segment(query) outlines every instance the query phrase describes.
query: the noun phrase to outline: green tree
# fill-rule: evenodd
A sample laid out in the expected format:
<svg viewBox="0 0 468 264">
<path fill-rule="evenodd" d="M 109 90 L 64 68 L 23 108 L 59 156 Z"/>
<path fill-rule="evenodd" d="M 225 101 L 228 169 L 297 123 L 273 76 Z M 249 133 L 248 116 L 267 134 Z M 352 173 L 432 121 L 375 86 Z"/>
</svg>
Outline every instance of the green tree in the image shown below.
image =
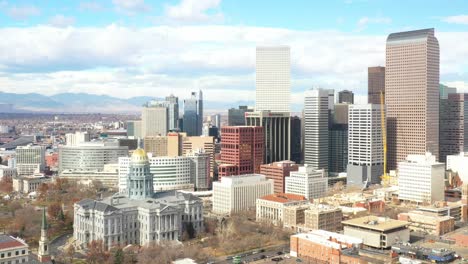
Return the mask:
<svg viewBox="0 0 468 264">
<path fill-rule="evenodd" d="M 125 256 L 123 250 L 120 248 L 119 248 L 115 251 L 114 256 L 114 264 L 123 264 L 124 262 Z"/>
</svg>

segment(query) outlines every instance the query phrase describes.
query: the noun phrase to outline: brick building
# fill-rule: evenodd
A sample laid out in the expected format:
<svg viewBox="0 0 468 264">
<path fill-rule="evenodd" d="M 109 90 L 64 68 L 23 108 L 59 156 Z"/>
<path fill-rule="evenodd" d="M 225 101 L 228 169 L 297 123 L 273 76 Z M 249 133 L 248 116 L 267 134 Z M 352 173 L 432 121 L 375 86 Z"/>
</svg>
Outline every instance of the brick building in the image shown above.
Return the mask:
<svg viewBox="0 0 468 264">
<path fill-rule="evenodd" d="M 260 173 L 260 167 L 263 163 L 264 149 L 264 128 L 259 126 L 227 126 L 221 128 L 221 135 L 222 139 L 221 144 L 221 157 L 222 163 L 218 168 L 218 175 L 219 179 L 225 176 L 249 174 L 254 173 Z"/>
<path fill-rule="evenodd" d="M 316 230 L 309 233 L 298 234 L 290 237 L 290 256 L 302 258 L 308 262 L 306 263 L 319 263 L 342 264 L 360 264 L 369 263 L 365 260 L 359 258 L 358 251 L 362 246 L 363 241 L 360 239 L 336 233 L 320 230 Z"/>
<path fill-rule="evenodd" d="M 268 179 L 272 179 L 274 182 L 274 193 L 285 193 L 285 178 L 289 176 L 291 171 L 298 171 L 299 165 L 292 161 L 280 161 L 275 163 L 265 164 L 261 165 L 260 170 L 260 174 L 265 175 Z"/>
</svg>

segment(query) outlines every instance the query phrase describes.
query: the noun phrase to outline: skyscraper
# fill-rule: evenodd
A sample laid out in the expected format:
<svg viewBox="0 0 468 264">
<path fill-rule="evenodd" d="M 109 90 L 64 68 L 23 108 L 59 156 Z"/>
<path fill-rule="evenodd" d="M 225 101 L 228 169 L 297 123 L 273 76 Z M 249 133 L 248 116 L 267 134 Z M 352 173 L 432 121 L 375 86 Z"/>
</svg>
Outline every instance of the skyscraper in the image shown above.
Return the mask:
<svg viewBox="0 0 468 264">
<path fill-rule="evenodd" d="M 283 160 L 289 160 L 291 152 L 290 141 L 291 128 L 290 117 L 290 48 L 285 46 L 278 46 L 274 47 L 257 47 L 256 54 L 256 105 L 255 112 L 245 112 L 246 126 L 260 126 L 264 127 L 265 139 L 265 150 L 264 163 L 270 163 Z"/>
<path fill-rule="evenodd" d="M 239 106 L 239 108 L 238 109 L 234 108 L 232 108 L 228 110 L 228 125 L 231 126 L 241 126 L 245 125 L 245 113 L 248 112 L 253 112 L 253 109 L 246 106 Z"/>
<path fill-rule="evenodd" d="M 257 111 L 288 112 L 290 111 L 290 48 L 286 46 L 275 46 L 271 47 L 257 47 L 256 52 L 256 105 L 255 110 Z"/>
<path fill-rule="evenodd" d="M 468 151 L 468 138 L 465 134 L 468 129 L 468 94 L 462 93 L 444 93 L 441 88 L 440 109 L 440 130 L 439 134 L 440 152 L 439 158 L 441 162 L 446 162 L 447 155 L 452 155 Z"/>
<path fill-rule="evenodd" d="M 338 94 L 339 103 L 343 103 L 354 104 L 354 93 L 352 91 L 346 90 L 342 90 L 344 91 L 340 91 Z"/>
<path fill-rule="evenodd" d="M 379 66 L 375 66 L 377 67 L 368 67 L 368 103 L 371 104 L 381 104 L 380 99 L 380 95 L 381 91 L 385 96 L 385 67 Z"/>
<path fill-rule="evenodd" d="M 403 161 L 409 154 L 423 154 L 430 152 L 438 156 L 439 151 L 439 44 L 434 35 L 434 28 L 389 34 L 387 39 L 385 79 L 385 101 L 387 108 L 388 138 L 388 169 L 395 169 L 398 162 Z"/>
<path fill-rule="evenodd" d="M 184 111 L 183 124 L 184 132 L 186 132 L 188 136 L 199 136 L 202 134 L 203 116 L 203 104 L 202 93 L 200 90 L 197 98 L 197 92 L 191 92 L 191 98 L 184 100 Z"/>
<path fill-rule="evenodd" d="M 198 97 L 198 109 L 197 114 L 198 128 L 197 126 L 198 135 L 200 135 L 202 134 L 202 130 L 204 118 L 203 109 L 203 94 L 201 90 L 199 90 Z"/>
<path fill-rule="evenodd" d="M 219 166 L 219 177 L 256 173 L 260 173 L 260 167 L 263 163 L 264 151 L 264 128 L 259 126 L 255 127 L 241 126 L 226 126 L 221 129 L 222 140 L 221 143 L 221 155 L 222 165 Z"/>
<path fill-rule="evenodd" d="M 168 115 L 169 123 L 168 121 L 169 129 L 172 131 L 178 129 L 179 110 L 179 106 L 178 97 L 177 97 L 172 94 L 164 99 L 167 102 L 168 106 Z"/>
<path fill-rule="evenodd" d="M 142 108 L 142 136 L 145 137 L 147 136 L 166 135 L 168 131 L 168 109 L 165 105 L 157 104 L 151 105 L 149 104 Z"/>
<path fill-rule="evenodd" d="M 349 110 L 348 152 L 347 180 L 347 184 L 360 186 L 365 182 L 376 184 L 380 182 L 380 178 L 383 173 L 383 144 L 381 120 L 381 105 L 368 104 L 366 105 L 350 105 Z"/>
<path fill-rule="evenodd" d="M 297 116 L 293 116 L 292 118 L 291 116 L 291 141 L 290 139 L 291 146 L 291 150 L 290 159 L 295 162 L 299 164 L 301 163 L 302 159 L 302 139 L 301 141 L 302 135 L 302 122 L 301 118 Z"/>
<path fill-rule="evenodd" d="M 329 135 L 328 131 L 329 125 L 329 95 L 328 90 L 320 89 L 312 89 L 305 92 L 304 111 L 304 163 L 315 169 L 323 169 L 328 170 L 328 155 Z"/>
</svg>

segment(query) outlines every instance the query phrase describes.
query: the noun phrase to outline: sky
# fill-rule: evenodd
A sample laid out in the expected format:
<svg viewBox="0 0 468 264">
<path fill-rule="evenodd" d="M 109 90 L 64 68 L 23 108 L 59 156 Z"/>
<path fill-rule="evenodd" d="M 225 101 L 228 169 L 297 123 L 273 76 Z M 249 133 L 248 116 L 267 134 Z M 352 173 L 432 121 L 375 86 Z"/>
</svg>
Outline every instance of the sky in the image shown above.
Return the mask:
<svg viewBox="0 0 468 264">
<path fill-rule="evenodd" d="M 441 53 L 440 82 L 468 93 L 468 3 L 464 0 L 437 1 L 433 0 L 331 0 L 327 1 L 205 0 L 105 0 L 101 1 L 59 0 L 35 0 L 24 1 L 0 0 L 0 91 L 20 93 L 34 92 L 47 95 L 69 92 L 81 92 L 127 98 L 138 96 L 163 97 L 172 93 L 183 99 L 190 97 L 190 91 L 202 89 L 206 100 L 222 102 L 255 101 L 255 46 L 260 45 L 287 45 L 291 47 L 292 81 L 292 101 L 296 104 L 302 103 L 304 91 L 313 87 L 341 90 L 346 89 L 355 91 L 357 103 L 365 103 L 367 90 L 367 66 L 385 65 L 385 41 L 388 33 L 425 28 L 435 28 Z"/>
</svg>

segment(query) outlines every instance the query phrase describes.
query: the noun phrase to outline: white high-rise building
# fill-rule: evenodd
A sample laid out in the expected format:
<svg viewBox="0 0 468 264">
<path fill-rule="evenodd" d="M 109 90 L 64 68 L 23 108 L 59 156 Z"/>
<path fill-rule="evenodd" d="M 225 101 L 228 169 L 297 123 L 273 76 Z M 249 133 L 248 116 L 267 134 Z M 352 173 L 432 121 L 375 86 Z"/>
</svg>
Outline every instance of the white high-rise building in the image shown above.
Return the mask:
<svg viewBox="0 0 468 264">
<path fill-rule="evenodd" d="M 307 199 L 314 199 L 322 197 L 326 195 L 328 183 L 328 179 L 325 174 L 325 170 L 318 170 L 306 164 L 306 165 L 299 167 L 299 170 L 294 172 L 290 172 L 290 176 L 285 178 L 285 193 L 295 194 L 304 196 Z"/>
<path fill-rule="evenodd" d="M 26 146 L 20 146 L 16 148 L 16 160 L 17 172 L 19 176 L 25 175 L 29 176 L 36 172 L 44 171 L 45 165 L 45 147 L 37 145 L 28 145 Z"/>
<path fill-rule="evenodd" d="M 366 104 L 362 105 L 349 105 L 348 116 L 348 155 L 347 178 L 347 183 L 351 185 L 360 185 L 367 183 L 378 184 L 383 173 L 383 165 L 384 159 L 382 133 L 381 105 L 371 104 Z"/>
<path fill-rule="evenodd" d="M 312 89 L 305 92 L 304 109 L 304 163 L 316 169 L 328 169 L 329 134 L 328 126 L 329 128 L 329 90 L 319 89 Z"/>
<path fill-rule="evenodd" d="M 257 199 L 266 195 L 273 194 L 274 181 L 265 177 L 267 176 L 260 174 L 246 174 L 244 175 L 230 176 L 222 177 L 221 181 L 213 182 L 213 212 L 219 214 L 228 214 L 245 210 L 254 209 L 256 206 L 256 201 Z"/>
<path fill-rule="evenodd" d="M 66 136 L 66 145 L 69 146 L 75 146 L 81 143 L 90 141 L 90 134 L 87 132 L 80 132 L 78 131 L 74 133 L 67 133 Z"/>
<path fill-rule="evenodd" d="M 142 131 L 143 137 L 150 136 L 156 136 L 160 135 L 165 136 L 169 129 L 168 107 L 162 106 L 163 105 L 151 106 L 143 107 L 142 113 Z"/>
<path fill-rule="evenodd" d="M 444 181 L 445 173 L 444 164 L 436 161 L 436 157 L 429 153 L 425 155 L 408 155 L 406 160 L 398 163 L 398 175 L 399 199 L 402 200 L 411 201 L 421 203 L 431 203 L 444 200 Z"/>
<path fill-rule="evenodd" d="M 289 112 L 290 112 L 290 95 L 291 91 L 290 84 L 290 47 L 286 46 L 274 46 L 270 47 L 256 47 L 256 104 L 255 111 Z"/>
</svg>

